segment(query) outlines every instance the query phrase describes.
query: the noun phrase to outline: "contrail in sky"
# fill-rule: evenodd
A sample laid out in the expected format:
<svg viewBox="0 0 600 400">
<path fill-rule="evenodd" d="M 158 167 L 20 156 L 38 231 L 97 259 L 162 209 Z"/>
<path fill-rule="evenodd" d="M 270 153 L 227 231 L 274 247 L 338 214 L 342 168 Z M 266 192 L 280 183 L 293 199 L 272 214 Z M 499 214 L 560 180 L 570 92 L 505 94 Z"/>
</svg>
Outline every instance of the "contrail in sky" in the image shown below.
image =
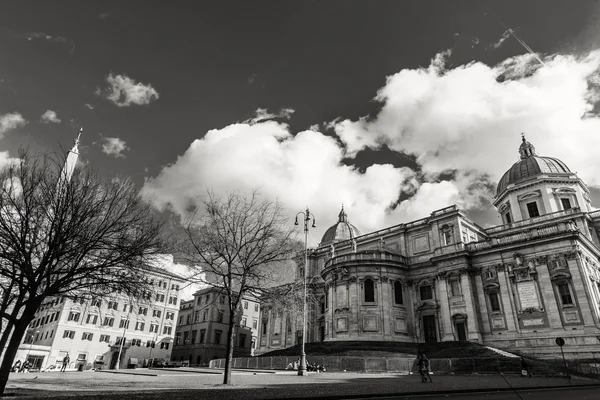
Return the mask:
<svg viewBox="0 0 600 400">
<path fill-rule="evenodd" d="M 509 28 L 501 22 L 500 22 L 502 26 L 506 29 L 506 33 L 507 32 L 515 38 L 524 48 L 538 60 L 541 65 L 545 66 L 545 64 L 538 54 L 522 40 L 517 36 L 513 29 Z"/>
</svg>

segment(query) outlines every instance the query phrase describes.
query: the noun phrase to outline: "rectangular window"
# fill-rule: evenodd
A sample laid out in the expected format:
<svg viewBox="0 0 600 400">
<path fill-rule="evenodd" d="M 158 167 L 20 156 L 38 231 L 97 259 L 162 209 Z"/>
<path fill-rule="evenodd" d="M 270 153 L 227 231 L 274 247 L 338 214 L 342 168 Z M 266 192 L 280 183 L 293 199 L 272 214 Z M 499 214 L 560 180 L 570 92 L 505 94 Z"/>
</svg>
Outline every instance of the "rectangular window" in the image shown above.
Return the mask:
<svg viewBox="0 0 600 400">
<path fill-rule="evenodd" d="M 571 295 L 569 286 L 568 282 L 561 282 L 557 284 L 557 286 L 562 305 L 564 306 L 567 305 L 573 305 L 573 300 Z"/>
<path fill-rule="evenodd" d="M 108 335 L 100 335 L 100 339 L 99 340 L 100 342 L 104 342 L 108 343 L 110 340 L 110 336 Z"/>
<path fill-rule="evenodd" d="M 258 322 L 255 318 L 253 321 L 253 329 L 257 329 L 257 324 Z"/>
<path fill-rule="evenodd" d="M 563 209 L 564 210 L 568 210 L 572 208 L 570 201 L 570 199 L 566 198 L 560 198 Z"/>
<path fill-rule="evenodd" d="M 112 327 L 114 323 L 114 318 L 112 317 L 105 317 L 103 325 Z"/>
<path fill-rule="evenodd" d="M 86 321 L 87 324 L 96 324 L 97 322 L 98 317 L 97 315 L 89 314 L 88 315 Z"/>
<path fill-rule="evenodd" d="M 196 311 L 194 314 L 194 322 L 196 323 L 200 321 L 200 311 Z"/>
<path fill-rule="evenodd" d="M 244 301 L 244 309 L 248 309 L 248 302 L 246 301 Z"/>
<path fill-rule="evenodd" d="M 215 333 L 215 344 L 220 344 L 221 340 L 222 331 L 220 330 L 216 330 Z"/>
<path fill-rule="evenodd" d="M 540 215 L 537 204 L 537 202 L 530 202 L 526 204 L 526 205 L 530 219 L 536 217 Z"/>
<path fill-rule="evenodd" d="M 121 319 L 119 326 L 119 328 L 124 328 L 128 329 L 129 327 L 129 320 L 125 319 Z"/>
<path fill-rule="evenodd" d="M 145 323 L 143 322 L 137 322 L 135 328 L 135 330 L 138 330 L 143 331 L 144 329 Z"/>
<path fill-rule="evenodd" d="M 499 312 L 501 311 L 498 294 L 497 292 L 490 292 L 488 295 L 490 306 L 492 312 Z"/>
<path fill-rule="evenodd" d="M 507 212 L 504 214 L 507 225 L 508 224 L 512 223 L 512 218 L 510 212 Z"/>
<path fill-rule="evenodd" d="M 247 318 L 243 317 L 245 318 L 242 318 L 241 324 L 242 326 L 246 326 L 247 322 Z"/>
<path fill-rule="evenodd" d="M 158 333 L 158 324 L 156 324 L 152 323 L 150 326 L 150 332 L 153 333 Z"/>
<path fill-rule="evenodd" d="M 71 311 L 69 314 L 68 321 L 71 321 L 78 322 L 80 317 L 80 313 Z"/>
<path fill-rule="evenodd" d="M 239 347 L 244 348 L 246 343 L 246 334 L 240 334 L 239 337 Z"/>
<path fill-rule="evenodd" d="M 257 311 L 259 311 L 259 304 L 255 304 L 254 306 L 254 310 Z"/>
<path fill-rule="evenodd" d="M 224 316 L 223 312 L 219 311 L 218 313 L 217 322 L 221 323 L 223 322 L 223 318 Z"/>
<path fill-rule="evenodd" d="M 199 343 L 204 343 L 206 330 L 205 329 L 201 329 L 203 330 L 200 330 L 200 334 Z"/>
<path fill-rule="evenodd" d="M 188 316 L 187 314 L 186 322 L 187 324 L 191 324 L 192 319 L 192 315 L 190 313 Z"/>
<path fill-rule="evenodd" d="M 447 246 L 451 244 L 452 244 L 452 239 L 451 232 L 449 231 L 444 231 L 442 234 L 442 241 L 443 246 Z"/>
<path fill-rule="evenodd" d="M 194 329 L 191 333 L 190 342 L 192 344 L 194 344 L 196 339 L 197 333 L 196 329 L 195 331 Z"/>
<path fill-rule="evenodd" d="M 197 299 L 197 305 L 201 305 L 202 301 L 202 296 L 199 296 Z"/>
<path fill-rule="evenodd" d="M 262 334 L 265 335 L 267 334 L 267 323 L 265 322 L 263 322 L 262 327 Z"/>
<path fill-rule="evenodd" d="M 168 326 L 165 326 L 163 330 L 163 334 L 167 334 L 170 335 L 172 331 L 172 327 Z"/>
<path fill-rule="evenodd" d="M 202 320 L 205 321 L 207 320 L 208 316 L 208 310 L 204 310 L 203 315 L 203 316 Z"/>
<path fill-rule="evenodd" d="M 455 279 L 450 281 L 451 295 L 454 297 L 459 296 L 461 295 L 460 290 L 460 286 L 459 281 Z"/>
<path fill-rule="evenodd" d="M 422 286 L 418 289 L 420 289 L 420 299 L 423 300 L 429 300 L 433 299 L 432 288 L 432 287 L 428 285 L 426 286 Z"/>
</svg>

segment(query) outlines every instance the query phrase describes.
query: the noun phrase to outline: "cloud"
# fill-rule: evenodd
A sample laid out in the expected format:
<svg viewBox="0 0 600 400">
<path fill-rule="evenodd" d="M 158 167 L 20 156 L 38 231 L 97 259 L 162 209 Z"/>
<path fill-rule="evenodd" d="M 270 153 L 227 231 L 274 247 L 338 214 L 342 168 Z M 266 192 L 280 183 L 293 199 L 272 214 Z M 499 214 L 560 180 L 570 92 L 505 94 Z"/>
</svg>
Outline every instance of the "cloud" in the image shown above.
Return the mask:
<svg viewBox="0 0 600 400">
<path fill-rule="evenodd" d="M 122 154 L 124 150 L 129 150 L 129 148 L 126 144 L 126 142 L 119 138 L 113 137 L 103 137 L 102 152 L 108 155 L 113 156 L 118 158 L 120 157 L 124 158 L 126 155 Z"/>
<path fill-rule="evenodd" d="M 41 122 L 44 123 L 60 123 L 61 121 L 58 117 L 56 112 L 51 110 L 47 110 L 41 117 Z"/>
<path fill-rule="evenodd" d="M 259 108 L 255 111 L 255 117 L 249 118 L 242 123 L 253 124 L 269 120 L 276 119 L 290 119 L 295 110 L 288 108 L 284 108 L 279 111 L 279 113 L 269 113 L 267 109 Z"/>
<path fill-rule="evenodd" d="M 103 90 L 98 88 L 95 94 L 102 95 L 119 107 L 127 107 L 133 105 L 146 105 L 159 98 L 159 93 L 150 84 L 146 85 L 138 82 L 124 75 L 117 75 L 109 74 L 105 81 L 109 84 L 109 87 Z"/>
<path fill-rule="evenodd" d="M 85 106 L 83 107 L 85 107 L 90 110 L 93 110 L 95 107 L 92 105 L 88 103 L 87 103 L 83 105 Z"/>
<path fill-rule="evenodd" d="M 491 46 L 494 48 L 498 48 L 510 37 L 511 33 L 511 29 L 506 29 L 501 36 L 498 41 L 492 44 Z"/>
<path fill-rule="evenodd" d="M 434 55 L 429 66 L 402 70 L 388 77 L 384 86 L 377 91 L 374 99 L 382 106 L 377 114 L 353 120 L 340 118 L 320 125 L 325 129 L 332 128 L 338 138 L 318 132 L 318 125 L 298 133 L 291 132 L 285 121 L 271 120 L 276 115 L 260 108 L 253 119 L 210 131 L 192 143 L 185 153 L 154 177 L 147 179 L 142 192 L 153 193 L 158 207 L 170 206 L 180 215 L 210 188 L 220 191 L 261 187 L 263 192 L 272 198 L 279 197 L 291 215 L 309 205 L 316 216 L 318 226 L 309 240 L 316 245 L 325 229 L 336 221 L 341 203 L 346 207 L 350 220 L 364 232 L 427 216 L 434 210 L 455 204 L 464 209 L 489 209 L 496 183 L 504 172 L 519 159 L 518 150 L 521 131 L 535 145 L 539 154 L 560 158 L 590 186 L 600 187 L 600 160 L 596 154 L 600 144 L 600 118 L 595 107 L 600 95 L 600 50 L 582 55 L 554 55 L 545 57 L 543 66 L 530 54 L 513 57 L 491 66 L 476 62 L 448 69 L 449 51 Z M 342 162 L 366 148 L 379 149 L 382 145 L 415 158 L 419 168 L 415 170 L 378 164 L 370 166 L 364 173 Z"/>
<path fill-rule="evenodd" d="M 111 14 L 107 12 L 103 12 L 98 15 L 98 19 L 99 18 L 103 20 L 105 20 L 111 17 Z"/>
<path fill-rule="evenodd" d="M 39 40 L 51 43 L 60 44 L 70 45 L 69 55 L 73 55 L 76 47 L 76 43 L 61 36 L 55 36 L 49 35 L 43 32 L 31 32 L 21 35 L 17 35 L 17 37 L 22 37 L 29 41 Z"/>
<path fill-rule="evenodd" d="M 202 273 L 198 276 L 196 276 L 194 271 L 190 270 L 188 266 L 175 262 L 173 256 L 169 254 L 166 254 L 155 257 L 155 260 L 150 261 L 150 263 L 153 267 L 162 269 L 180 276 L 184 278 L 188 278 L 192 277 L 196 280 L 205 281 L 206 277 L 206 274 Z M 195 292 L 207 286 L 199 283 L 192 284 L 188 283 L 180 286 L 179 294 L 181 299 L 185 300 L 192 299 Z M 191 279 L 185 279 L 189 281 Z"/>
<path fill-rule="evenodd" d="M 0 116 L 0 138 L 2 138 L 5 133 L 23 126 L 27 124 L 27 122 L 20 113 L 16 112 L 8 113 Z"/>
<path fill-rule="evenodd" d="M 384 223 L 387 209 L 396 201 L 401 192 L 414 178 L 414 172 L 407 168 L 395 168 L 390 165 L 372 165 L 362 174 L 357 169 L 341 164 L 344 152 L 335 139 L 315 131 L 304 131 L 292 136 L 286 124 L 275 121 L 265 121 L 254 124 L 240 123 L 209 131 L 202 139 L 195 140 L 183 155 L 174 163 L 164 168 L 157 177 L 147 179 L 142 192 L 152 195 L 158 207 L 171 206 L 174 211 L 184 216 L 187 208 L 205 195 L 209 187 L 220 193 L 232 189 L 249 190 L 259 187 L 263 194 L 272 199 L 279 197 L 291 216 L 309 205 L 320 224 L 311 240 L 318 241 L 325 230 L 337 218 L 342 202 L 348 211 L 352 221 L 365 230 L 380 228 Z"/>
</svg>

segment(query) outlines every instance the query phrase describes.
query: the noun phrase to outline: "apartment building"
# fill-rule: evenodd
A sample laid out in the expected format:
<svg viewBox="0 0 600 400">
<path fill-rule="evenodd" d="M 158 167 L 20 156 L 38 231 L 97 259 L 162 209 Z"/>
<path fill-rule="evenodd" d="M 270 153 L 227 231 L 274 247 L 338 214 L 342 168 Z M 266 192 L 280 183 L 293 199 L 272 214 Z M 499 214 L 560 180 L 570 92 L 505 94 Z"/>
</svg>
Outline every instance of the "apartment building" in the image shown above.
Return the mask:
<svg viewBox="0 0 600 400">
<path fill-rule="evenodd" d="M 224 358 L 226 354 L 229 315 L 226 296 L 220 288 L 206 288 L 195 293 L 192 300 L 183 301 L 180 307 L 175 334 L 175 340 L 171 360 L 176 361 L 188 361 L 190 365 L 206 366 L 213 359 Z M 236 323 L 236 335 L 234 341 L 234 357 L 250 356 L 254 354 L 258 332 L 260 305 L 257 299 L 247 296 L 242 299 L 242 312 Z"/>
<path fill-rule="evenodd" d="M 182 277 L 154 267 L 148 278 L 153 287 L 153 292 L 147 292 L 144 298 L 133 301 L 118 293 L 107 297 L 92 299 L 57 297 L 49 299 L 40 307 L 20 348 L 16 359 L 28 360 L 37 368 L 46 369 L 61 365 L 63 359 L 68 353 L 71 361 L 68 369 L 90 369 L 94 368 L 111 369 L 147 365 L 149 358 L 169 359 L 173 348 L 173 336 L 179 311 L 180 300 L 179 289 L 185 281 Z"/>
</svg>

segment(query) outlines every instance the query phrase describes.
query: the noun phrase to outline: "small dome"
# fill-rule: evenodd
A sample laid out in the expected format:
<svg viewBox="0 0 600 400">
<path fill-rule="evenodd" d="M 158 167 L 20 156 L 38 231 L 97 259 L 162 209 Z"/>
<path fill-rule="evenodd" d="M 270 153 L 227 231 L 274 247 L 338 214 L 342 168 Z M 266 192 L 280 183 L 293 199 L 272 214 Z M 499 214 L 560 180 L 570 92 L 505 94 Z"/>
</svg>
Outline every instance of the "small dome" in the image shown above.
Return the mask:
<svg viewBox="0 0 600 400">
<path fill-rule="evenodd" d="M 327 230 L 323 236 L 321 241 L 320 246 L 327 245 L 343 241 L 348 240 L 361 235 L 361 232 L 353 225 L 349 223 L 347 215 L 342 205 L 342 208 L 338 216 L 338 222 L 329 228 Z"/>
<path fill-rule="evenodd" d="M 572 173 L 566 165 L 560 160 L 555 158 L 538 156 L 533 145 L 527 141 L 523 134 L 522 143 L 519 148 L 521 160 L 517 162 L 503 175 L 498 184 L 496 194 L 498 196 L 511 184 L 516 184 L 541 175 L 556 174 L 563 175 Z"/>
</svg>

